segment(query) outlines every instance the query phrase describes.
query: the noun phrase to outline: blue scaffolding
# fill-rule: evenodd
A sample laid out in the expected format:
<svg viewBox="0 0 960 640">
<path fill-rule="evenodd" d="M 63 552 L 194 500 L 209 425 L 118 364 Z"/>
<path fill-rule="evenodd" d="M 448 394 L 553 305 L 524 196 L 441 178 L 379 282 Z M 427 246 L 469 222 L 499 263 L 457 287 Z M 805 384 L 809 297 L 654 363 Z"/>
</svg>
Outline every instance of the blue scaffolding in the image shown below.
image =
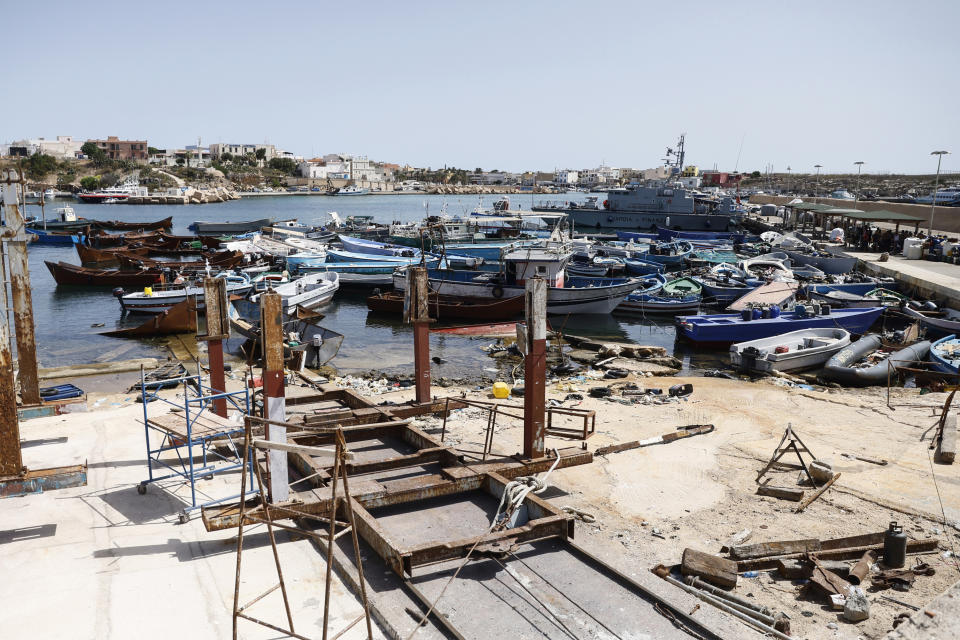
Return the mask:
<svg viewBox="0 0 960 640">
<path fill-rule="evenodd" d="M 147 455 L 148 478 L 138 485 L 138 492 L 144 495 L 148 484 L 172 478 L 181 478 L 190 484 L 190 505 L 184 508 L 178 516 L 181 523 L 188 521 L 187 513 L 200 507 L 230 500 L 236 500 L 260 492 L 254 486 L 253 460 L 249 462 L 246 472 L 250 474 L 249 488 L 243 496 L 238 494 L 197 503 L 196 480 L 244 467 L 242 452 L 234 438 L 243 439 L 245 425 L 220 416 L 213 411 L 214 400 L 225 399 L 229 410 L 246 416 L 249 412 L 250 400 L 249 387 L 246 383 L 241 391 L 217 392 L 205 383 L 200 373 L 159 380 L 147 380 L 141 368 L 141 396 Z M 174 410 L 150 417 L 150 405 L 154 401 L 173 406 Z M 181 388 L 183 393 L 172 400 L 159 396 L 161 389 Z M 165 475 L 155 475 L 155 469 L 171 471 Z M 165 456 L 168 452 L 174 452 L 175 457 Z M 195 461 L 198 454 L 201 461 Z"/>
</svg>

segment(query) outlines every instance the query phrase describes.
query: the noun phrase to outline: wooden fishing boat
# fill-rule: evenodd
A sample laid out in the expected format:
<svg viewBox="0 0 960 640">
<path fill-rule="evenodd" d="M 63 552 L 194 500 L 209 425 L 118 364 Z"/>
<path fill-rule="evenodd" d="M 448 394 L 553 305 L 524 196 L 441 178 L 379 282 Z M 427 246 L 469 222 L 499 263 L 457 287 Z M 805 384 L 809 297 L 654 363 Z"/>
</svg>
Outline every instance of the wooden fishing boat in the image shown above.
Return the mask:
<svg viewBox="0 0 960 640">
<path fill-rule="evenodd" d="M 882 288 L 876 288 L 861 296 L 843 291 L 831 291 L 824 293 L 813 291 L 809 293 L 808 299 L 830 304 L 834 306 L 847 308 L 856 307 L 883 306 L 896 307 L 907 301 L 906 297 L 898 293 Z"/>
<path fill-rule="evenodd" d="M 255 220 L 234 222 L 227 221 L 223 222 L 217 221 L 196 221 L 188 227 L 191 231 L 195 231 L 199 235 L 217 235 L 228 234 L 232 235 L 248 233 L 249 232 L 258 231 L 263 227 L 268 227 L 274 224 L 274 218 L 264 218 Z"/>
<path fill-rule="evenodd" d="M 93 269 L 62 262 L 57 263 L 45 261 L 46 266 L 59 286 L 67 286 L 140 287 L 163 283 L 163 275 L 161 271 L 153 269 L 145 269 L 137 271 L 123 271 L 115 269 Z"/>
<path fill-rule="evenodd" d="M 624 259 L 624 263 L 626 268 L 626 272 L 631 275 L 645 275 L 657 273 L 662 273 L 665 269 L 665 265 L 654 260 L 647 259 L 638 255 L 634 255 L 633 257 Z"/>
<path fill-rule="evenodd" d="M 109 265 L 116 265 L 120 263 L 120 257 L 124 255 L 146 257 L 147 249 L 143 247 L 122 247 L 115 249 L 97 249 L 78 242 L 75 246 L 78 256 L 82 264 L 87 266 L 94 265 L 108 266 Z"/>
<path fill-rule="evenodd" d="M 630 294 L 614 309 L 612 313 L 623 314 L 660 315 L 669 315 L 673 316 L 686 313 L 697 312 L 702 301 L 701 294 L 695 294 L 683 297 L 671 296 L 662 296 L 655 294 Z"/>
<path fill-rule="evenodd" d="M 107 221 L 93 220 L 89 221 L 91 227 L 102 230 L 123 231 L 153 230 L 166 229 L 172 228 L 172 215 L 161 220 L 150 222 L 128 222 L 116 220 Z"/>
<path fill-rule="evenodd" d="M 517 322 L 502 322 L 500 323 L 490 323 L 471 325 L 444 327 L 431 327 L 431 333 L 435 333 L 447 335 L 452 335 L 478 337 L 507 337 L 516 336 L 517 332 Z"/>
<path fill-rule="evenodd" d="M 642 256 L 646 259 L 661 263 L 666 267 L 676 268 L 681 267 L 693 251 L 693 246 L 689 241 L 680 241 L 652 244 L 648 252 Z"/>
<path fill-rule="evenodd" d="M 834 328 L 809 328 L 778 335 L 734 344 L 730 348 L 731 365 L 742 371 L 764 373 L 807 369 L 821 365 L 828 360 L 837 352 L 850 344 L 850 333 L 844 329 Z"/>
<path fill-rule="evenodd" d="M 854 335 L 861 335 L 867 332 L 884 310 L 884 307 L 844 309 L 822 309 L 822 315 L 814 315 L 806 305 L 797 305 L 794 311 L 766 318 L 746 319 L 747 313 L 678 316 L 675 320 L 678 336 L 699 344 L 727 344 L 769 337 L 807 328 L 842 328 Z"/>
<path fill-rule="evenodd" d="M 336 356 L 344 339 L 344 335 L 317 324 L 326 316 L 321 313 L 297 305 L 288 313 L 283 313 L 283 329 L 285 335 L 296 334 L 298 344 L 291 347 L 289 343 L 284 343 L 284 358 L 291 361 L 295 356 L 298 362 L 290 362 L 289 366 L 296 369 L 307 367 L 313 368 L 324 365 Z M 228 312 L 232 330 L 258 344 L 260 335 L 259 305 L 248 300 L 232 297 Z"/>
<path fill-rule="evenodd" d="M 524 296 L 498 299 L 486 298 L 468 298 L 430 293 L 428 303 L 430 316 L 435 319 L 442 320 L 449 318 L 470 318 L 480 320 L 495 320 L 512 318 L 524 314 Z M 401 314 L 404 310 L 404 294 L 396 292 L 387 292 L 367 298 L 367 305 L 370 310 L 375 312 Z"/>
<path fill-rule="evenodd" d="M 283 307 L 288 314 L 293 313 L 297 306 L 308 309 L 313 309 L 329 302 L 339 288 L 339 274 L 335 273 L 313 273 L 273 287 L 272 291 L 281 296 Z M 250 301 L 259 304 L 260 293 L 250 296 Z"/>
<path fill-rule="evenodd" d="M 942 336 L 946 334 L 960 334 L 960 316 L 954 312 L 946 311 L 940 311 L 933 309 L 917 309 L 908 304 L 902 308 L 902 312 L 909 317 L 920 321 L 924 328 L 930 333 Z"/>
<path fill-rule="evenodd" d="M 144 268 L 148 267 L 170 269 L 202 270 L 208 265 L 219 270 L 234 268 L 243 261 L 243 253 L 238 251 L 222 251 L 217 253 L 199 255 L 197 260 L 181 261 L 165 261 L 153 260 L 143 256 L 120 252 L 116 254 L 121 268 L 128 269 Z"/>
<path fill-rule="evenodd" d="M 890 379 L 895 377 L 898 367 L 916 367 L 926 358 L 931 346 L 929 341 L 917 342 L 892 352 L 884 349 L 884 341 L 881 335 L 871 334 L 862 337 L 834 354 L 826 364 L 820 376 L 824 380 L 838 383 L 848 386 L 860 386 L 885 385 Z"/>
<path fill-rule="evenodd" d="M 155 315 L 142 324 L 138 326 L 99 333 L 103 335 L 112 337 L 135 338 L 148 337 L 181 333 L 195 333 L 197 329 L 197 305 L 195 297 L 191 296 L 181 302 L 170 307 Z"/>
<path fill-rule="evenodd" d="M 735 301 L 756 288 L 756 284 L 749 284 L 745 281 L 725 275 L 708 274 L 694 278 L 702 285 L 702 294 L 704 302 L 716 304 L 723 307 Z"/>
<path fill-rule="evenodd" d="M 702 293 L 702 284 L 693 278 L 687 277 L 681 277 L 670 280 L 663 284 L 660 295 L 676 297 L 686 297 L 692 295 L 697 295 Z"/>
</svg>

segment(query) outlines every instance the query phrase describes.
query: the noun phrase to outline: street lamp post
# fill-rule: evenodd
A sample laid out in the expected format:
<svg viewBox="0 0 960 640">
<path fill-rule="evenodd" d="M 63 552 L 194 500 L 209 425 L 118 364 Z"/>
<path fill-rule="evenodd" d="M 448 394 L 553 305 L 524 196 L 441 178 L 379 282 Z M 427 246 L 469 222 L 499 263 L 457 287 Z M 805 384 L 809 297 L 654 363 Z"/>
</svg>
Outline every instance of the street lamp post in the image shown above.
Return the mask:
<svg viewBox="0 0 960 640">
<path fill-rule="evenodd" d="M 932 230 L 934 219 L 936 203 L 938 188 L 939 176 L 941 165 L 942 156 L 949 153 L 948 151 L 938 150 L 940 151 L 933 151 L 930 155 L 938 155 L 938 163 L 935 181 L 935 187 L 932 198 L 930 220 L 928 231 L 928 235 L 932 236 Z"/>
<path fill-rule="evenodd" d="M 856 187 L 855 200 L 854 207 L 855 209 L 859 199 L 860 191 L 860 178 L 862 166 L 866 162 L 862 161 L 858 161 L 853 164 L 858 165 L 858 171 Z"/>
<path fill-rule="evenodd" d="M 814 196 L 815 202 L 817 202 L 819 193 L 819 180 L 820 170 L 822 167 L 822 165 L 816 164 L 815 167 L 817 171 L 816 173 L 815 192 Z"/>
</svg>

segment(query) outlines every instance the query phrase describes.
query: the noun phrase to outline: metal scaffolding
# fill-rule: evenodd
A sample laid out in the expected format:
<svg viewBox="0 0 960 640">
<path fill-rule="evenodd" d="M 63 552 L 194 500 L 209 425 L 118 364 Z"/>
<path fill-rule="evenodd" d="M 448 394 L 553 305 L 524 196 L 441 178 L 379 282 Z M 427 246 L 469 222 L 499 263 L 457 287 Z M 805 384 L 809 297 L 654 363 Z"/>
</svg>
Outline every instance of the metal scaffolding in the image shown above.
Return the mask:
<svg viewBox="0 0 960 640">
<path fill-rule="evenodd" d="M 141 396 L 147 456 L 148 478 L 138 485 L 138 492 L 144 495 L 148 484 L 174 478 L 181 478 L 190 485 L 190 504 L 181 511 L 179 518 L 181 523 L 186 522 L 188 512 L 199 507 L 246 497 L 246 493 L 258 493 L 252 488 L 253 474 L 252 464 L 245 471 L 250 474 L 251 488 L 244 493 L 197 503 L 196 480 L 244 467 L 241 451 L 234 440 L 244 434 L 243 422 L 215 414 L 215 407 L 218 402 L 226 402 L 234 412 L 233 417 L 248 415 L 250 402 L 249 386 L 245 383 L 242 391 L 218 392 L 206 384 L 201 373 L 166 379 L 148 381 L 141 367 Z M 151 416 L 149 404 L 156 401 L 175 407 L 172 411 Z M 183 391 L 172 400 L 161 396 L 160 390 L 179 386 Z M 154 473 L 155 468 L 170 470 L 169 474 L 158 476 Z M 174 456 L 164 455 L 173 452 Z"/>
</svg>

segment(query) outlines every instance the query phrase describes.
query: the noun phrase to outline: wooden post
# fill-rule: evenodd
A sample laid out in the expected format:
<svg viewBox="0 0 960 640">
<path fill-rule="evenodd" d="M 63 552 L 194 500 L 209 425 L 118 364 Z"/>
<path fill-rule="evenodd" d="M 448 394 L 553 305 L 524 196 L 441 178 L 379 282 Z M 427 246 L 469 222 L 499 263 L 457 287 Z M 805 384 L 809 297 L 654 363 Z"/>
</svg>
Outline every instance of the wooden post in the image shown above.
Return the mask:
<svg viewBox="0 0 960 640">
<path fill-rule="evenodd" d="M 525 303 L 527 348 L 524 361 L 525 372 L 524 393 L 524 420 L 523 455 L 527 458 L 543 458 L 545 446 L 545 380 L 546 358 L 546 310 L 547 288 L 546 281 L 540 278 L 531 278 L 526 281 Z"/>
<path fill-rule="evenodd" d="M 429 289 L 427 268 L 422 267 L 407 267 L 407 284 L 405 292 L 404 309 L 404 320 L 414 325 L 415 387 L 417 403 L 425 403 L 430 402 L 431 396 L 430 357 L 429 338 Z"/>
<path fill-rule="evenodd" d="M 208 349 L 210 376 L 210 386 L 215 394 L 225 393 L 225 379 L 224 362 L 222 340 L 229 338 L 230 332 L 229 316 L 227 310 L 226 280 L 222 278 L 204 278 L 204 293 L 207 329 L 207 335 L 200 338 L 207 340 Z M 226 398 L 218 398 L 213 401 L 214 411 L 222 417 L 227 418 L 227 407 Z"/>
<path fill-rule="evenodd" d="M 283 357 L 283 308 L 282 299 L 279 294 L 268 292 L 260 295 L 262 352 L 264 357 L 263 379 L 264 401 L 264 418 L 272 421 L 285 422 L 284 362 Z M 270 470 L 270 497 L 273 502 L 287 501 L 289 494 L 287 456 L 285 452 L 267 452 L 268 465 Z M 286 427 L 275 424 L 266 424 L 267 441 L 286 443 Z"/>
</svg>

